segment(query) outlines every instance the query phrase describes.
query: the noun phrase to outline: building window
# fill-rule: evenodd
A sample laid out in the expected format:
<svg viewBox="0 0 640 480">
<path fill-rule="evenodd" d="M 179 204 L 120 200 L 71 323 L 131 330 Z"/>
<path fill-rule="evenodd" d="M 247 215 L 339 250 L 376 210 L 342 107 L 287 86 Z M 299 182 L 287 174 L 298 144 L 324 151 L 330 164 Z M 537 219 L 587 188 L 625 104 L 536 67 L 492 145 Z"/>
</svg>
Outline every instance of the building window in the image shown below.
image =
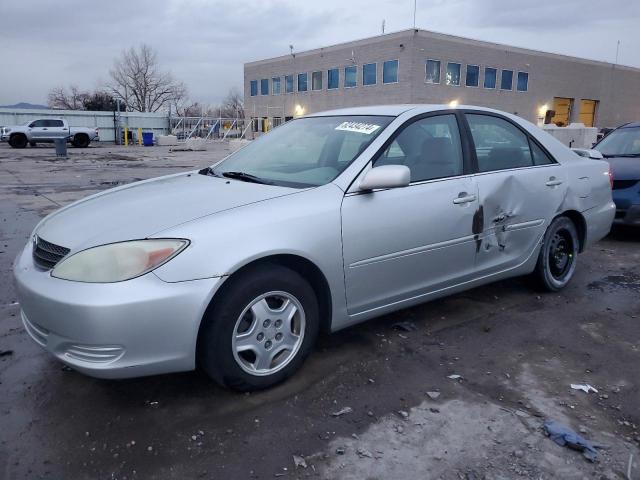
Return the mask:
<svg viewBox="0 0 640 480">
<path fill-rule="evenodd" d="M 475 65 L 467 65 L 466 70 L 466 81 L 465 83 L 467 87 L 479 87 L 479 66 Z"/>
<path fill-rule="evenodd" d="M 377 64 L 375 63 L 370 63 L 365 65 L 364 63 L 362 72 L 363 78 L 363 85 L 367 86 L 368 85 L 375 85 L 377 82 L 376 74 L 376 70 Z"/>
<path fill-rule="evenodd" d="M 281 78 L 279 77 L 273 77 L 272 80 L 272 94 L 275 95 L 279 95 L 281 92 Z"/>
<path fill-rule="evenodd" d="M 392 83 L 398 83 L 398 64 L 399 64 L 398 60 L 392 60 L 383 62 L 383 84 Z"/>
<path fill-rule="evenodd" d="M 285 93 L 293 93 L 294 91 L 294 79 L 293 75 L 286 75 L 285 78 Z"/>
<path fill-rule="evenodd" d="M 255 96 L 259 93 L 258 92 L 257 80 L 253 80 L 251 81 L 250 82 L 250 96 Z"/>
<path fill-rule="evenodd" d="M 501 75 L 501 83 L 500 88 L 503 90 L 512 90 L 513 86 L 513 71 L 511 70 L 502 70 Z"/>
<path fill-rule="evenodd" d="M 450 62 L 447 64 L 446 79 L 446 85 L 458 86 L 460 85 L 461 63 L 454 63 Z"/>
<path fill-rule="evenodd" d="M 528 91 L 528 84 L 529 74 L 526 72 L 518 72 L 517 79 L 517 90 L 521 92 L 525 92 Z"/>
<path fill-rule="evenodd" d="M 327 89 L 335 89 L 339 88 L 339 69 L 335 68 L 337 69 L 330 69 L 327 71 L 328 85 Z"/>
<path fill-rule="evenodd" d="M 484 88 L 492 89 L 496 88 L 497 74 L 497 69 L 489 67 L 485 67 L 484 82 Z"/>
<path fill-rule="evenodd" d="M 345 75 L 344 84 L 345 88 L 357 87 L 357 66 L 349 66 L 344 68 Z"/>
<path fill-rule="evenodd" d="M 312 90 L 322 90 L 322 71 L 316 71 L 312 73 Z"/>
<path fill-rule="evenodd" d="M 440 84 L 440 72 L 441 62 L 438 60 L 427 60 L 425 68 L 426 72 L 425 81 L 427 83 L 436 84 Z"/>
<path fill-rule="evenodd" d="M 307 90 L 307 73 L 299 73 L 297 77 L 297 91 L 300 92 L 306 92 Z"/>
<path fill-rule="evenodd" d="M 260 94 L 263 95 L 269 95 L 269 80 L 267 79 L 261 79 L 260 84 Z"/>
</svg>

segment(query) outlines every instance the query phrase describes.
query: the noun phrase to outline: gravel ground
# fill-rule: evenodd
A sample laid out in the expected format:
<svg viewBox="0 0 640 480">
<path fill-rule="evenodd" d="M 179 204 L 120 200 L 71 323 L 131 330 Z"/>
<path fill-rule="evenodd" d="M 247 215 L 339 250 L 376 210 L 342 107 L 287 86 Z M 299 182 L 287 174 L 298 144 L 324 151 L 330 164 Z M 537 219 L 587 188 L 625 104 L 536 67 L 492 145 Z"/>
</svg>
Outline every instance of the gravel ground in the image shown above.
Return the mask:
<svg viewBox="0 0 640 480">
<path fill-rule="evenodd" d="M 50 146 L 15 150 L 0 146 L 0 478 L 146 479 L 221 478 L 337 478 L 354 479 L 425 478 L 461 479 L 568 478 L 640 479 L 640 231 L 618 230 L 580 256 L 578 269 L 570 286 L 558 294 L 537 294 L 521 278 L 497 283 L 383 317 L 320 339 L 318 347 L 300 371 L 286 383 L 268 391 L 243 395 L 221 389 L 197 372 L 119 381 L 95 380 L 65 368 L 38 348 L 20 327 L 10 265 L 40 217 L 76 199 L 115 185 L 209 165 L 230 152 L 228 144 L 212 144 L 207 152 L 171 152 L 169 148 L 117 147 L 103 144 L 89 149 L 70 149 L 69 159 L 57 160 Z M 578 452 L 555 444 L 543 432 L 542 423 L 553 418 L 603 447 L 593 464 Z M 598 394 L 572 390 L 570 383 L 589 383 L 598 389 Z"/>
</svg>

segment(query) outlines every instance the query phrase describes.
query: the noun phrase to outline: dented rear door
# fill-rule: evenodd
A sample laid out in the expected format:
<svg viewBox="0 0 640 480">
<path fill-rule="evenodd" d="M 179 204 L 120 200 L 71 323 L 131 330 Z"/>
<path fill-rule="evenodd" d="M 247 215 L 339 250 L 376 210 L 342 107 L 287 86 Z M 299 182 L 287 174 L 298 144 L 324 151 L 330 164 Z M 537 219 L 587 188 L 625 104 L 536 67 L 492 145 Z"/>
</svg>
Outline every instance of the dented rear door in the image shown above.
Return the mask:
<svg viewBox="0 0 640 480">
<path fill-rule="evenodd" d="M 566 194 L 567 184 L 563 167 L 557 163 L 526 133 L 504 118 L 481 114 L 466 114 L 474 145 L 479 171 L 476 175 L 479 195 L 479 203 L 476 230 L 476 270 L 478 277 L 514 268 L 522 264 L 533 254 L 549 222 L 556 214 Z"/>
</svg>

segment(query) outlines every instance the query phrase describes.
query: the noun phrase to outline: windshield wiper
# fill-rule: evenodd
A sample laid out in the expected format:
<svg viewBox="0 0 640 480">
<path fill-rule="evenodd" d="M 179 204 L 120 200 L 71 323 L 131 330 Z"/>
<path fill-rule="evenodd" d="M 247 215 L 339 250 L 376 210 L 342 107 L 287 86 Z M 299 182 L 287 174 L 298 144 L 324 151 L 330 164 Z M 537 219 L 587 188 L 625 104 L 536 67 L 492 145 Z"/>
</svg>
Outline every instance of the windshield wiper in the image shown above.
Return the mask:
<svg viewBox="0 0 640 480">
<path fill-rule="evenodd" d="M 198 171 L 198 173 L 202 175 L 213 176 L 219 176 L 217 175 L 216 175 L 213 168 L 211 167 L 207 167 Z"/>
<path fill-rule="evenodd" d="M 603 154 L 604 159 L 605 158 L 622 157 L 626 157 L 631 158 L 640 157 L 640 153 L 636 153 L 634 154 Z"/>
<path fill-rule="evenodd" d="M 226 172 L 222 172 L 222 176 L 247 182 L 272 185 L 272 183 L 266 180 L 251 174 L 245 172 L 237 171 L 230 171 Z"/>
</svg>

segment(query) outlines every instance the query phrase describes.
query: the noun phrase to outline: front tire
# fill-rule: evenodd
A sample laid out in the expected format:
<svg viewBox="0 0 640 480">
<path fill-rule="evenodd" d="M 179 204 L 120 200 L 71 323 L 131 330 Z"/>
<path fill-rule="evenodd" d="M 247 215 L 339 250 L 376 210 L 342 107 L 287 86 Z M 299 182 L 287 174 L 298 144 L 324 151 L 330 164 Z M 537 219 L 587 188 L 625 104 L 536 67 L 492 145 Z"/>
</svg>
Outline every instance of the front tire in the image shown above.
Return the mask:
<svg viewBox="0 0 640 480">
<path fill-rule="evenodd" d="M 14 148 L 24 148 L 28 145 L 28 141 L 27 137 L 23 134 L 13 134 L 15 135 L 11 135 L 9 141 L 9 145 Z"/>
<path fill-rule="evenodd" d="M 317 338 L 319 329 L 319 307 L 314 291 L 307 281 L 296 272 L 280 265 L 268 264 L 249 270 L 229 279 L 223 290 L 213 301 L 204 317 L 198 340 L 198 361 L 203 370 L 218 383 L 236 390 L 247 391 L 264 389 L 282 382 L 297 370 L 311 351 Z"/>
<path fill-rule="evenodd" d="M 579 247 L 579 239 L 576 227 L 572 220 L 564 216 L 560 216 L 553 220 L 545 233 L 533 278 L 541 289 L 552 292 L 558 291 L 567 285 L 575 272 Z"/>
</svg>

